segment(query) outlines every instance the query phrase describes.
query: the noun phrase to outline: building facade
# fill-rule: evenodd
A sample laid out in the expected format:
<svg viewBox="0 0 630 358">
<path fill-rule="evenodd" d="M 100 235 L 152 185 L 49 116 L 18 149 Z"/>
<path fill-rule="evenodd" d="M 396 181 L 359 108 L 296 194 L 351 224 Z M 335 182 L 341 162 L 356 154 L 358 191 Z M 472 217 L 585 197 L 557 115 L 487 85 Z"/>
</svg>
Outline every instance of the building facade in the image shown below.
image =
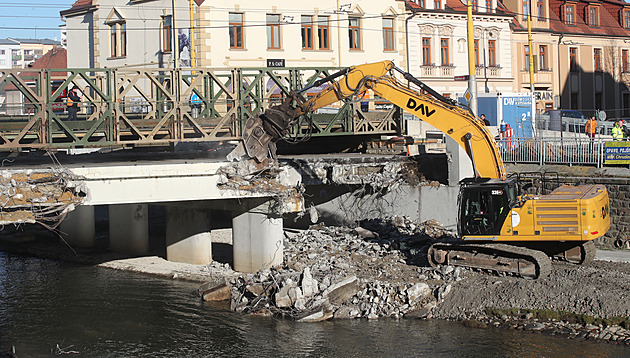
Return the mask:
<svg viewBox="0 0 630 358">
<path fill-rule="evenodd" d="M 530 0 L 504 0 L 505 5 L 514 12 L 513 33 L 513 50 L 516 55 L 514 71 L 516 89 L 525 89 L 530 87 L 529 73 L 528 69 L 529 51 L 527 29 L 527 13 L 532 13 L 532 51 L 534 62 L 534 77 L 538 112 L 554 108 L 578 110 L 589 116 L 603 109 L 609 117 L 618 117 L 626 114 L 630 107 L 630 76 L 626 76 L 624 70 L 630 71 L 628 67 L 628 53 L 630 49 L 630 4 L 618 0 L 583 1 Z"/>
<path fill-rule="evenodd" d="M 409 71 L 433 88 L 447 97 L 456 98 L 464 93 L 468 87 L 468 80 L 456 81 L 456 77 L 469 75 L 466 7 L 458 0 L 416 0 L 408 2 L 408 8 L 411 12 L 411 16 L 408 20 L 407 30 L 409 46 Z M 511 36 L 510 27 L 512 15 L 505 12 L 500 3 L 490 0 L 484 3 L 473 6 L 474 42 L 474 54 L 478 93 L 512 92 L 512 61 L 510 41 Z"/>
<path fill-rule="evenodd" d="M 60 44 L 58 41 L 47 39 L 32 39 L 8 38 L 6 39 L 0 39 L 0 68 L 11 69 L 22 69 L 26 68 L 49 51 Z"/>
</svg>

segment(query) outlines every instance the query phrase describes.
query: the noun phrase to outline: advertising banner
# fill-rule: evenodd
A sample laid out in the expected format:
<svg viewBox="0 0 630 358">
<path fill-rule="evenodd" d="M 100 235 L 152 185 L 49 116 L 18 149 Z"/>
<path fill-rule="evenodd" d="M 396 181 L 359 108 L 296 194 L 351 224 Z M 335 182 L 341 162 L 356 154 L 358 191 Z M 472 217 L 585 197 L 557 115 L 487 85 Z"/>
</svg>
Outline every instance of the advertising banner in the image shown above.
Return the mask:
<svg viewBox="0 0 630 358">
<path fill-rule="evenodd" d="M 611 142 L 605 142 L 604 160 L 604 164 L 630 164 L 630 142 L 626 141 L 613 141 Z"/>
</svg>

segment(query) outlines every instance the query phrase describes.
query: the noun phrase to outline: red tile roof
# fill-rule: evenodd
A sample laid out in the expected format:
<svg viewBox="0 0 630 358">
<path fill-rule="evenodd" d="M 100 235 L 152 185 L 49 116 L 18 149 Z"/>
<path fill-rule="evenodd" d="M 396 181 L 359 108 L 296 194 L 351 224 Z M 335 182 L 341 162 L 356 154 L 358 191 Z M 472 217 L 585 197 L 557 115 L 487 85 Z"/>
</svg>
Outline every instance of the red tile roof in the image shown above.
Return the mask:
<svg viewBox="0 0 630 358">
<path fill-rule="evenodd" d="M 549 12 L 550 28 L 552 31 L 560 33 L 592 35 L 601 36 L 630 36 L 630 31 L 623 28 L 620 22 L 621 11 L 624 7 L 630 10 L 630 4 L 620 0 L 600 0 L 599 2 L 581 1 L 576 1 L 576 9 L 574 17 L 574 25 L 568 25 L 563 21 L 562 16 L 563 6 L 566 2 L 562 0 L 549 0 L 550 14 Z M 602 4 L 599 8 L 599 26 L 591 26 L 585 22 L 586 8 L 590 3 L 595 4 Z"/>
<path fill-rule="evenodd" d="M 96 7 L 96 3 L 95 5 L 96 0 L 77 0 L 71 7 L 70 9 L 60 11 L 60 15 L 63 17 L 64 16 L 82 13 L 82 12 L 91 10 L 92 9 Z"/>
</svg>

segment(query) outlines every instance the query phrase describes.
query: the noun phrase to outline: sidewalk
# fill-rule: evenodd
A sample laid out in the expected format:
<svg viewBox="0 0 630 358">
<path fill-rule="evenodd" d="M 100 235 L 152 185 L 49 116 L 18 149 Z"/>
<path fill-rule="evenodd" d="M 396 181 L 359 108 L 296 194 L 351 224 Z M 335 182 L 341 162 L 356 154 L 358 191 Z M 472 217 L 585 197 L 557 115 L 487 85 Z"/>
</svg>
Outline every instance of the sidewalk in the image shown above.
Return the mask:
<svg viewBox="0 0 630 358">
<path fill-rule="evenodd" d="M 601 250 L 597 250 L 596 253 L 595 260 L 607 261 L 616 262 L 623 262 L 630 263 L 630 250 L 619 251 Z"/>
</svg>

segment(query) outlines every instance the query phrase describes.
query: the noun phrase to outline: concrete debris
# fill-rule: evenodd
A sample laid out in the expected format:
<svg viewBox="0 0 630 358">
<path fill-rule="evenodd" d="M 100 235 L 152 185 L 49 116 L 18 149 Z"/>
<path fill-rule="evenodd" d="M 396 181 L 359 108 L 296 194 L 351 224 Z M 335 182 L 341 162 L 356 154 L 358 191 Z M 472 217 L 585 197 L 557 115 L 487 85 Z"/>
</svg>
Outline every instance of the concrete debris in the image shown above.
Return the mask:
<svg viewBox="0 0 630 358">
<path fill-rule="evenodd" d="M 54 227 L 63 219 L 64 214 L 72 210 L 84 201 L 88 194 L 86 189 L 80 183 L 81 179 L 68 170 L 56 168 L 57 169 L 19 170 L 3 171 L 0 175 L 0 201 L 1 205 L 0 218 L 0 225 L 27 223 L 41 223 L 47 226 Z"/>
<path fill-rule="evenodd" d="M 246 192 L 254 196 L 267 197 L 274 198 L 277 204 L 274 210 L 279 214 L 304 211 L 304 200 L 302 194 L 304 191 L 301 181 L 301 175 L 293 168 L 286 165 L 279 166 L 270 164 L 266 161 L 258 166 L 252 159 L 245 161 L 233 162 L 228 165 L 221 167 L 217 172 L 220 176 L 218 187 L 224 190 L 230 190 L 240 192 Z M 255 170 L 250 166 L 255 166 Z"/>
<path fill-rule="evenodd" d="M 284 265 L 230 279 L 232 309 L 238 312 L 264 315 L 270 312 L 276 315 L 293 318 L 301 322 L 315 322 L 332 318 L 349 319 L 360 318 L 375 319 L 383 317 L 402 318 L 413 313 L 426 318 L 435 306 L 439 292 L 449 292 L 450 283 L 456 282 L 455 271 L 461 277 L 465 276 L 462 270 L 447 270 L 409 264 L 426 260 L 426 249 L 433 239 L 425 233 L 432 232 L 442 235 L 447 231 L 438 231 L 435 223 L 413 223 L 406 218 L 395 218 L 366 222 L 354 228 L 318 226 L 308 230 L 285 236 L 285 250 Z"/>
</svg>

